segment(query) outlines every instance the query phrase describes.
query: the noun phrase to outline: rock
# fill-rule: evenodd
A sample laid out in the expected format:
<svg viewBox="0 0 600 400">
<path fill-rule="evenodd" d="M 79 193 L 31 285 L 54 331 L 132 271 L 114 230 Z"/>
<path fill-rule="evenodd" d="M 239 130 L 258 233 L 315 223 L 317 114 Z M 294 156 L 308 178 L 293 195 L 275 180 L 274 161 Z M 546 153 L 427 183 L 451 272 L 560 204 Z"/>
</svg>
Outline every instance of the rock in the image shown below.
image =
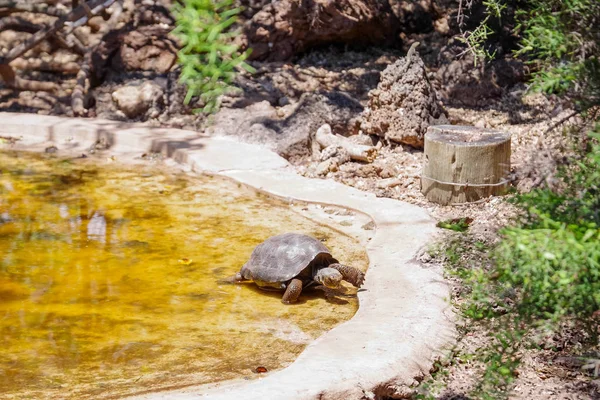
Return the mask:
<svg viewBox="0 0 600 400">
<path fill-rule="evenodd" d="M 142 26 L 135 28 L 128 25 L 120 30 L 113 30 L 106 34 L 92 55 L 91 75 L 92 87 L 102 83 L 108 70 L 118 75 L 125 71 L 150 71 L 159 74 L 164 74 L 170 71 L 175 64 L 177 56 L 177 43 L 169 37 L 169 29 L 158 25 L 148 26 Z"/>
<path fill-rule="evenodd" d="M 360 227 L 364 230 L 374 230 L 376 227 L 375 223 L 372 220 Z"/>
<path fill-rule="evenodd" d="M 419 148 L 423 148 L 423 138 L 429 125 L 442 124 L 448 123 L 445 111 L 439 102 L 434 89 L 427 77 L 425 66 L 419 55 L 415 51 L 411 56 L 402 58 L 387 67 L 383 72 L 378 86 L 369 93 L 369 104 L 362 115 L 361 128 L 364 133 L 377 135 L 396 142 Z"/>
<path fill-rule="evenodd" d="M 277 133 L 262 124 L 266 121 L 272 121 L 277 120 L 277 113 L 275 108 L 267 101 L 263 101 L 255 103 L 244 108 L 233 108 L 221 107 L 219 111 L 211 117 L 212 123 L 206 129 L 209 134 L 216 136 L 234 136 L 244 142 L 264 145 L 270 149 L 275 150 L 277 138 Z"/>
<path fill-rule="evenodd" d="M 157 117 L 163 104 L 163 97 L 164 93 L 162 88 L 155 83 L 147 81 L 140 85 L 130 85 L 122 87 L 112 93 L 112 98 L 118 108 L 129 118 L 135 118 L 145 114 L 150 118 Z"/>
<path fill-rule="evenodd" d="M 287 60 L 298 53 L 323 44 L 333 43 L 374 44 L 380 46 L 399 41 L 400 26 L 387 1 L 375 0 L 281 0 L 268 3 L 246 23 L 243 30 L 245 36 L 239 43 L 253 49 L 249 59 L 257 60 L 280 61 Z"/>
<path fill-rule="evenodd" d="M 486 124 L 485 120 L 481 119 L 477 121 L 474 124 L 475 127 L 482 129 L 486 128 Z"/>
<path fill-rule="evenodd" d="M 337 171 L 339 166 L 336 160 L 337 159 L 332 158 L 322 162 L 317 166 L 316 170 L 316 174 L 320 176 L 324 176 L 328 174 L 329 172 L 333 172 Z"/>
<path fill-rule="evenodd" d="M 222 107 L 214 116 L 214 123 L 207 130 L 210 134 L 217 135 L 234 136 L 243 141 L 251 143 L 264 145 L 273 150 L 288 160 L 296 160 L 313 154 L 312 140 L 313 136 L 319 127 L 327 123 L 331 125 L 334 132 L 345 135 L 357 132 L 357 117 L 363 109 L 359 102 L 343 92 L 331 92 L 303 94 L 299 101 L 290 109 L 288 114 L 282 118 L 277 114 L 277 110 L 267 101 L 256 103 L 242 109 Z"/>
<path fill-rule="evenodd" d="M 291 104 L 289 97 L 285 96 L 283 96 L 278 99 L 278 105 L 282 107 L 287 105 Z"/>
<path fill-rule="evenodd" d="M 278 145 L 277 152 L 288 159 L 300 158 L 310 154 L 312 138 L 319 127 L 327 123 L 332 127 L 333 132 L 344 136 L 355 133 L 358 128 L 356 116 L 360 114 L 363 108 L 357 100 L 342 92 L 331 91 L 330 92 L 303 94 L 301 98 L 288 117 L 270 126 L 289 137 Z"/>
<path fill-rule="evenodd" d="M 177 56 L 177 48 L 173 40 L 167 38 L 169 30 L 156 26 L 139 27 L 134 31 L 127 32 L 123 35 L 121 45 L 113 61 L 113 67 L 118 70 L 123 69 L 127 71 L 143 70 L 144 71 L 153 71 L 160 74 L 167 73 L 174 66 Z"/>
<path fill-rule="evenodd" d="M 417 253 L 416 258 L 417 260 L 423 263 L 429 263 L 433 261 L 433 257 L 432 256 L 427 250 L 428 249 L 423 248 Z"/>
</svg>

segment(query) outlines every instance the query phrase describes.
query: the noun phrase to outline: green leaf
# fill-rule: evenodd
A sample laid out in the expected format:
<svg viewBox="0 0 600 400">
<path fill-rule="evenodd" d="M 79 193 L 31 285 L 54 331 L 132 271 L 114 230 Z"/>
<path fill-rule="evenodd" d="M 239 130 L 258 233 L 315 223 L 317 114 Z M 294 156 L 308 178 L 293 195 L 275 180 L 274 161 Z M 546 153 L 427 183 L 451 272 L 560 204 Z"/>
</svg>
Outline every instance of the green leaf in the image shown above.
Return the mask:
<svg viewBox="0 0 600 400">
<path fill-rule="evenodd" d="M 184 43 L 178 54 L 178 63 L 182 66 L 180 80 L 188 89 L 184 102 L 188 105 L 195 97 L 204 102 L 204 106 L 194 111 L 211 112 L 217 111 L 219 105 L 218 97 L 225 93 L 234 79 L 239 68 L 252 73 L 254 69 L 244 61 L 248 56 L 249 50 L 240 54 L 237 46 L 231 41 L 238 33 L 231 30 L 237 21 L 237 16 L 242 9 L 234 6 L 234 0 L 211 1 L 207 0 L 183 0 L 182 4 L 175 4 L 172 9 L 176 20 L 176 28 L 172 31 Z"/>
</svg>

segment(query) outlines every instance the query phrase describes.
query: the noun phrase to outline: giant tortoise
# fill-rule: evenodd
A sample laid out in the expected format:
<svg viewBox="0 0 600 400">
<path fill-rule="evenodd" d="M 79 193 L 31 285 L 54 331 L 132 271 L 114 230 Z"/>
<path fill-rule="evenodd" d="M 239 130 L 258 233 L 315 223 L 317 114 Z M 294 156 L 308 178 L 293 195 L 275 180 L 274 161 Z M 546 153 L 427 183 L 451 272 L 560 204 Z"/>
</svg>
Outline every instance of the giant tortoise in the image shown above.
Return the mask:
<svg viewBox="0 0 600 400">
<path fill-rule="evenodd" d="M 318 240 L 310 236 L 296 233 L 285 233 L 268 238 L 254 249 L 249 259 L 232 279 L 237 282 L 252 280 L 262 289 L 269 290 L 284 290 L 282 302 L 286 304 L 294 303 L 298 298 L 303 288 L 307 287 L 316 282 L 328 288 L 335 289 L 339 288 L 342 279 L 359 288 L 364 280 L 364 273 L 356 268 L 340 264 L 330 253 L 326 246 Z"/>
</svg>

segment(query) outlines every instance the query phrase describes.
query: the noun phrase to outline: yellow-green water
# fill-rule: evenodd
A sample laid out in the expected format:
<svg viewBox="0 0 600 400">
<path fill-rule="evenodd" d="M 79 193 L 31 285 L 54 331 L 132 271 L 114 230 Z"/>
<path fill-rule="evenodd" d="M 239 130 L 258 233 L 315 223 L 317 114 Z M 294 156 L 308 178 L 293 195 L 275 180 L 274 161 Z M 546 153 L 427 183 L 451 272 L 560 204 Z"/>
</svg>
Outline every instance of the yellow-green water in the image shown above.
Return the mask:
<svg viewBox="0 0 600 400">
<path fill-rule="evenodd" d="M 287 306 L 280 303 L 281 293 L 260 292 L 253 284 L 227 285 L 216 282 L 237 272 L 255 246 L 269 236 L 289 231 L 303 232 L 321 238 L 339 260 L 366 270 L 367 260 L 364 250 L 348 237 L 308 220 L 285 204 L 268 199 L 227 180 L 162 173 L 158 166 L 97 167 L 88 160 L 70 160 L 0 152 L 0 399 L 105 398 L 233 378 L 257 376 L 254 371 L 259 365 L 271 370 L 289 365 L 311 340 L 352 316 L 358 307 L 356 298 L 345 297 L 332 301 L 319 292 L 303 294 L 298 305 Z"/>
</svg>

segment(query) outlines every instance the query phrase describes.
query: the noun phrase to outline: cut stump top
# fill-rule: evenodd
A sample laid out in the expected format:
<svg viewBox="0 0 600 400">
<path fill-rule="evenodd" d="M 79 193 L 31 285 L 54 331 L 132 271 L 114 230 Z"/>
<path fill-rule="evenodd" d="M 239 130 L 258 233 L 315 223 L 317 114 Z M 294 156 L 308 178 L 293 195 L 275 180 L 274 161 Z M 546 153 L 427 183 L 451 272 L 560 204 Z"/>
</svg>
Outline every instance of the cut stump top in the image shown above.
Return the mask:
<svg viewBox="0 0 600 400">
<path fill-rule="evenodd" d="M 451 144 L 455 144 L 463 146 L 475 146 L 479 147 L 498 144 L 509 140 L 511 136 L 510 133 L 470 126 L 448 125 L 436 125 L 429 127 L 426 137 L 428 141 L 441 142 Z"/>
</svg>

